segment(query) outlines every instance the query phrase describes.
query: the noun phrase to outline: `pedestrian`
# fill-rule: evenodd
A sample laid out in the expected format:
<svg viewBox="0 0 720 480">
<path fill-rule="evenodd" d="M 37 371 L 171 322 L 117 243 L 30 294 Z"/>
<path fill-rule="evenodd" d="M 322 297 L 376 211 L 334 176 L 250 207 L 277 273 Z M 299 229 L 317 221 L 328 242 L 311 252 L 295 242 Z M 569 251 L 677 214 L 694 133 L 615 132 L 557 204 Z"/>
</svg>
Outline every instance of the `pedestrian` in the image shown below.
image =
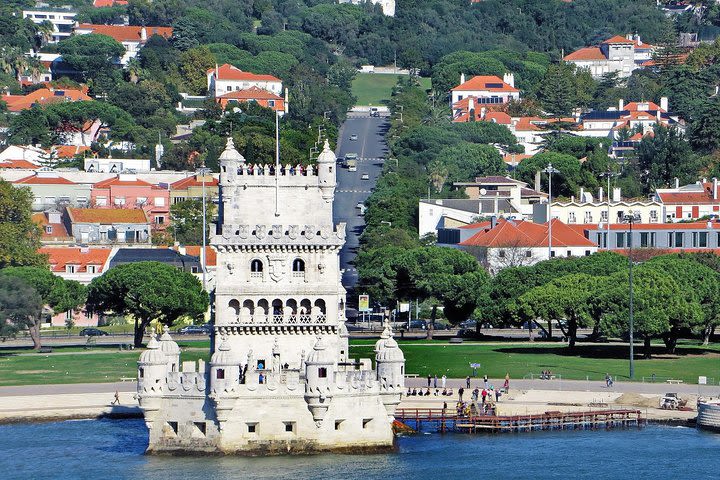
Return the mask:
<svg viewBox="0 0 720 480">
<path fill-rule="evenodd" d="M 488 387 L 488 376 L 486 375 L 485 374 L 483 379 L 484 387 L 487 391 Z"/>
<path fill-rule="evenodd" d="M 506 373 L 505 380 L 503 386 L 504 393 L 507 394 L 509 393 L 509 384 L 510 380 L 509 373 Z"/>
<path fill-rule="evenodd" d="M 460 387 L 458 391 L 459 395 L 459 401 L 462 401 L 463 399 L 463 395 L 464 391 L 463 387 Z"/>
<path fill-rule="evenodd" d="M 437 388 L 438 386 L 438 378 L 436 374 L 434 376 L 434 388 Z M 444 385 L 443 386 L 444 388 Z"/>
<path fill-rule="evenodd" d="M 467 376 L 466 379 L 466 388 L 469 389 L 470 389 L 471 384 L 470 380 L 470 376 Z"/>
<path fill-rule="evenodd" d="M 444 402 L 443 405 L 443 411 L 447 410 L 448 406 L 447 407 L 447 402 Z"/>
<path fill-rule="evenodd" d="M 446 386 L 446 375 L 443 375 L 441 378 L 441 382 L 442 388 L 445 388 Z"/>
<path fill-rule="evenodd" d="M 427 379 L 427 387 L 429 388 L 431 384 L 431 376 L 432 375 L 428 374 Z"/>
<path fill-rule="evenodd" d="M 111 405 L 119 405 L 120 403 L 119 393 L 116 389 L 116 391 L 114 395 L 114 399 L 112 403 L 111 401 Z"/>
<path fill-rule="evenodd" d="M 501 395 L 500 389 L 496 390 L 495 391 L 495 400 L 497 403 Z"/>
<path fill-rule="evenodd" d="M 609 373 L 606 373 L 605 377 L 606 387 L 609 388 L 610 386 L 610 378 Z"/>
<path fill-rule="evenodd" d="M 486 389 L 483 389 L 481 393 L 482 403 L 485 404 L 487 395 L 488 394 Z"/>
</svg>

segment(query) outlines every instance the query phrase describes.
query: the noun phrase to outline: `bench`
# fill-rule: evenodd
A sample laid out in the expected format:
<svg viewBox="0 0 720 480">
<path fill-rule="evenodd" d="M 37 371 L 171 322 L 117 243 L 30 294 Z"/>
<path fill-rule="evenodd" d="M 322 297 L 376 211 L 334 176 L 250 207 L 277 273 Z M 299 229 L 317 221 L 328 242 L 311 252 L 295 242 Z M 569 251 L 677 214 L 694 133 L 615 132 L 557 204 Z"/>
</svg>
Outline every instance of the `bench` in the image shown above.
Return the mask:
<svg viewBox="0 0 720 480">
<path fill-rule="evenodd" d="M 419 374 L 406 374 L 405 377 L 408 378 L 418 378 L 419 376 Z"/>
<path fill-rule="evenodd" d="M 449 340 L 450 345 L 451 344 L 461 344 L 463 343 L 463 339 L 458 337 L 454 337 Z"/>
<path fill-rule="evenodd" d="M 123 382 L 130 381 L 134 381 L 137 379 L 134 377 L 120 377 L 120 381 Z"/>
<path fill-rule="evenodd" d="M 671 384 L 680 384 L 684 383 L 684 381 L 679 379 L 668 379 L 667 378 L 666 383 Z"/>
<path fill-rule="evenodd" d="M 41 347 L 38 351 L 38 353 L 52 353 L 53 351 L 51 347 Z"/>
</svg>

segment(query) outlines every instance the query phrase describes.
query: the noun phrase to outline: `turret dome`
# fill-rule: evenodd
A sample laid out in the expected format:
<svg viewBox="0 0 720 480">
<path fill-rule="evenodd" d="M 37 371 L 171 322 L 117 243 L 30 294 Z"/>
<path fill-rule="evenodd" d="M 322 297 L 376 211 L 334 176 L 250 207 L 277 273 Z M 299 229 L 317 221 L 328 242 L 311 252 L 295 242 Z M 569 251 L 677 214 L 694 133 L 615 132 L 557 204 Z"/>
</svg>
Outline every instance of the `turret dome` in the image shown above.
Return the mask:
<svg viewBox="0 0 720 480">
<path fill-rule="evenodd" d="M 226 162 L 230 161 L 241 162 L 245 162 L 245 158 L 235 149 L 234 143 L 232 137 L 227 138 L 226 146 L 224 150 L 221 154 L 219 158 L 219 162 Z"/>
<path fill-rule="evenodd" d="M 211 364 L 214 366 L 227 366 L 238 365 L 240 362 L 232 352 L 230 347 L 225 338 L 223 338 L 216 352 L 212 355 L 211 360 Z"/>
<path fill-rule="evenodd" d="M 392 336 L 392 333 L 390 329 L 389 323 L 386 323 L 385 328 L 380 340 L 376 344 L 375 348 L 376 356 L 376 361 L 383 362 L 404 362 L 404 354 Z"/>
<path fill-rule="evenodd" d="M 169 327 L 164 325 L 164 330 L 159 342 L 160 346 L 160 350 L 167 356 L 173 356 L 178 355 L 181 353 L 180 349 L 178 345 L 171 337 L 169 333 Z"/>
<path fill-rule="evenodd" d="M 323 338 L 324 337 L 318 337 L 318 339 L 312 350 L 306 359 L 306 364 L 323 365 L 330 365 L 335 363 L 336 358 L 332 351 L 327 346 Z"/>
<path fill-rule="evenodd" d="M 330 148 L 328 140 L 326 138 L 322 152 L 318 155 L 317 162 L 319 164 L 323 164 L 327 163 L 332 164 L 336 164 L 337 158 L 334 153 Z"/>
<path fill-rule="evenodd" d="M 153 335 L 148 343 L 145 351 L 141 355 L 138 363 L 146 365 L 163 365 L 167 363 L 167 358 L 165 354 L 160 350 L 160 344 L 157 340 L 155 336 Z"/>
</svg>

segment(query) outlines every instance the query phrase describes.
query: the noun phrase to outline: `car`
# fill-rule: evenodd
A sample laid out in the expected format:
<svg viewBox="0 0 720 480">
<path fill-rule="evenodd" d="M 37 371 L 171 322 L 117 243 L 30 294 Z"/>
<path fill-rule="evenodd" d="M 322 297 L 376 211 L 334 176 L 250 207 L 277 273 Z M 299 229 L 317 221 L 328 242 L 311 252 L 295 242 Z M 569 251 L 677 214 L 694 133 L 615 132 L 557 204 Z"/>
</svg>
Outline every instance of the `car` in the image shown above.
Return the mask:
<svg viewBox="0 0 720 480">
<path fill-rule="evenodd" d="M 109 334 L 108 332 L 95 328 L 83 328 L 79 333 L 80 336 L 108 336 Z"/>
<path fill-rule="evenodd" d="M 356 209 L 361 209 L 361 211 L 364 207 L 364 204 L 362 202 L 358 202 L 356 205 Z"/>
<path fill-rule="evenodd" d="M 357 160 L 358 156 L 359 155 L 355 152 L 350 152 L 345 155 L 345 160 Z"/>
<path fill-rule="evenodd" d="M 364 180 L 369 180 L 369 174 L 365 173 L 366 174 L 362 174 L 361 179 Z"/>
<path fill-rule="evenodd" d="M 209 328 L 203 325 L 191 325 L 180 328 L 177 332 L 179 334 L 198 334 L 205 335 L 209 334 Z"/>
<path fill-rule="evenodd" d="M 421 329 L 426 330 L 427 328 L 427 324 L 425 321 L 421 320 L 414 320 L 410 322 L 410 328 L 413 329 Z"/>
<path fill-rule="evenodd" d="M 358 139 L 358 135 L 356 134 L 352 134 L 351 136 L 350 134 L 349 140 L 352 141 L 357 141 Z"/>
<path fill-rule="evenodd" d="M 377 107 L 371 107 L 370 114 L 373 117 L 378 117 L 379 115 L 379 111 Z"/>
</svg>

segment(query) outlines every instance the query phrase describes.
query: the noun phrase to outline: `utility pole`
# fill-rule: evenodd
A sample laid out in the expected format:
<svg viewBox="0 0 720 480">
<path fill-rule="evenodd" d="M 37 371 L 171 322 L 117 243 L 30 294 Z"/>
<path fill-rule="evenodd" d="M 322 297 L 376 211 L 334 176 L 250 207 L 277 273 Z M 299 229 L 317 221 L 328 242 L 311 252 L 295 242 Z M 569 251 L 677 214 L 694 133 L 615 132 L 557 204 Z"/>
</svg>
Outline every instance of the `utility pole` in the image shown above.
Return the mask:
<svg viewBox="0 0 720 480">
<path fill-rule="evenodd" d="M 619 175 L 619 173 L 614 172 L 609 169 L 601 175 L 607 177 L 607 190 L 606 194 L 607 204 L 607 212 L 605 240 L 605 248 L 609 250 L 609 246 L 610 224 L 611 223 L 610 216 L 610 203 L 611 199 L 610 190 L 610 186 L 611 178 Z"/>
<path fill-rule="evenodd" d="M 202 189 L 202 247 L 201 258 L 202 280 L 203 290 L 207 291 L 206 280 L 206 245 L 207 241 L 206 202 L 206 182 L 205 178 L 208 173 L 210 173 L 210 169 L 205 167 L 204 163 L 196 172 L 201 175 Z"/>
<path fill-rule="evenodd" d="M 552 173 L 559 173 L 559 171 L 553 167 L 550 162 L 547 167 L 542 171 L 548 174 L 548 190 L 549 194 L 548 205 L 548 259 L 552 259 L 552 212 L 551 208 L 552 200 Z"/>
<path fill-rule="evenodd" d="M 628 257 L 629 263 L 629 361 L 629 378 L 634 380 L 634 307 L 633 274 L 633 260 L 632 256 L 633 236 L 632 237 L 633 225 L 635 222 L 640 220 L 639 214 L 635 213 L 631 210 L 624 216 L 624 220 L 629 223 L 629 239 L 628 243 L 629 251 Z"/>
</svg>

